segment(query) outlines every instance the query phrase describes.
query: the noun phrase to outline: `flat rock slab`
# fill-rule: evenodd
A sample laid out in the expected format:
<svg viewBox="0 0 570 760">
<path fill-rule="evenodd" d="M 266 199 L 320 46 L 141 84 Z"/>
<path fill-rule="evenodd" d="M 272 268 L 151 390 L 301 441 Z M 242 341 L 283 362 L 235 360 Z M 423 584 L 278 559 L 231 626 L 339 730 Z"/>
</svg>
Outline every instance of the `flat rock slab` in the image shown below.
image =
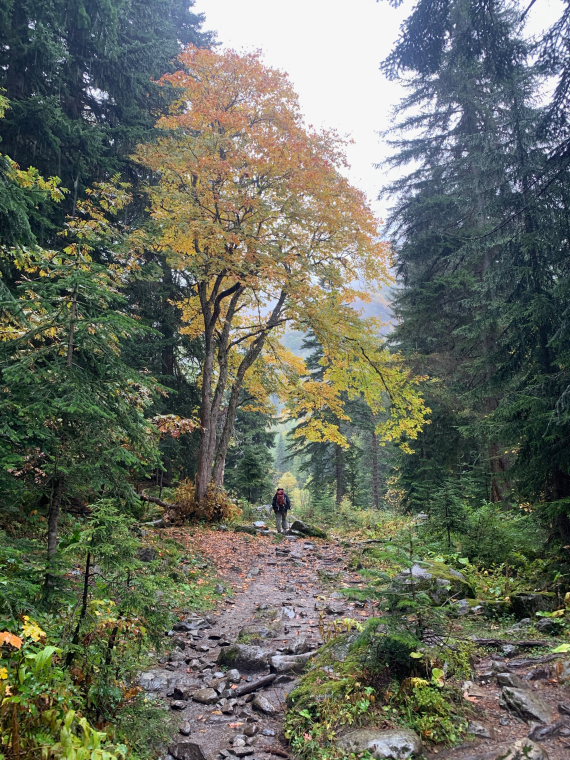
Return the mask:
<svg viewBox="0 0 570 760">
<path fill-rule="evenodd" d="M 240 644 L 234 644 L 221 650 L 217 661 L 219 664 L 247 671 L 263 670 L 268 669 L 270 658 L 274 653 L 266 650 L 259 646 Z"/>
<path fill-rule="evenodd" d="M 547 724 L 553 722 L 556 717 L 549 705 L 536 694 L 528 689 L 517 688 L 506 686 L 502 689 L 501 704 L 509 710 L 525 720 L 537 721 Z"/>
<path fill-rule="evenodd" d="M 422 749 L 422 743 L 420 738 L 415 732 L 408 729 L 401 729 L 387 730 L 369 728 L 357 730 L 349 733 L 340 738 L 336 744 L 339 748 L 348 752 L 361 753 L 367 751 L 375 758 L 379 760 L 406 760 L 416 754 L 420 753 Z"/>
</svg>

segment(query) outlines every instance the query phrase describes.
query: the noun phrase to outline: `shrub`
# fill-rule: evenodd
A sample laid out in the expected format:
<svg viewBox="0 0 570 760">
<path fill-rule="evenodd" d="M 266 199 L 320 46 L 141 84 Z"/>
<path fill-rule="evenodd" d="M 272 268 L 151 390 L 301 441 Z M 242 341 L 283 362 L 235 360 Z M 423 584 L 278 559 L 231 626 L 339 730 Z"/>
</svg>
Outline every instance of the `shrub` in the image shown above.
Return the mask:
<svg viewBox="0 0 570 760">
<path fill-rule="evenodd" d="M 118 760 L 126 757 L 127 748 L 122 745 L 112 745 L 107 739 L 106 733 L 95 730 L 77 710 L 79 702 L 78 696 L 59 658 L 61 650 L 54 646 L 45 644 L 46 633 L 32 620 L 26 616 L 19 636 L 8 631 L 0 632 L 3 665 L 0 669 L 0 757 L 32 757 L 48 760 Z"/>
<path fill-rule="evenodd" d="M 388 707 L 396 710 L 400 720 L 404 721 L 406 725 L 415 730 L 426 740 L 434 743 L 455 744 L 467 730 L 467 722 L 461 710 L 459 693 L 452 688 L 434 683 L 422 678 L 408 678 L 401 684 L 395 686 L 388 702 Z"/>
<path fill-rule="evenodd" d="M 186 480 L 181 483 L 176 492 L 175 497 L 176 511 L 174 517 L 176 522 L 193 521 L 203 521 L 212 522 L 227 521 L 237 519 L 242 513 L 240 509 L 230 498 L 224 489 L 211 485 L 203 501 L 197 501 L 195 484 L 190 480 Z"/>
<path fill-rule="evenodd" d="M 504 563 L 516 566 L 525 566 L 528 558 L 535 558 L 543 549 L 546 538 L 544 531 L 533 516 L 521 511 L 505 509 L 494 503 L 487 503 L 472 512 L 464 535 L 461 540 L 461 550 L 473 562 L 488 566 Z"/>
</svg>

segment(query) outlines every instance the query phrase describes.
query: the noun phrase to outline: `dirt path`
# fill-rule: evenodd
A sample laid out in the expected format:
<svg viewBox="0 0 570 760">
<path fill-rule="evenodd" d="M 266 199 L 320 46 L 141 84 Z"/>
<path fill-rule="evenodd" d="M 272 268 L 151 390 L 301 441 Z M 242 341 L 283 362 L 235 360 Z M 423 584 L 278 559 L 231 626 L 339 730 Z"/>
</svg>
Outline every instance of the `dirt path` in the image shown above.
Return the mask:
<svg viewBox="0 0 570 760">
<path fill-rule="evenodd" d="M 216 613 L 202 617 L 193 615 L 181 622 L 172 633 L 173 648 L 165 663 L 142 675 L 141 683 L 147 690 L 166 696 L 173 710 L 178 710 L 182 732 L 174 737 L 165 760 L 196 760 L 241 757 L 258 760 L 289 756 L 282 732 L 286 694 L 294 687 L 297 678 L 284 663 L 274 682 L 250 694 L 235 698 L 232 694 L 268 675 L 269 667 L 263 663 L 247 665 L 239 661 L 231 678 L 217 662 L 221 649 L 227 649 L 238 640 L 248 643 L 253 657 L 259 645 L 269 654 L 294 656 L 302 663 L 302 654 L 316 650 L 322 643 L 322 634 L 335 618 L 350 617 L 364 618 L 371 612 L 347 601 L 335 590 L 344 586 L 359 586 L 362 578 L 346 569 L 346 556 L 341 546 L 333 542 L 288 538 L 278 543 L 273 538 L 236 533 L 216 533 L 212 531 L 198 531 L 191 537 L 186 534 L 176 535 L 214 561 L 225 584 L 235 590 L 235 596 L 226 598 Z M 215 689 L 213 693 L 197 693 L 204 689 Z M 196 697 L 210 703 L 197 702 Z"/>
<path fill-rule="evenodd" d="M 175 538 L 188 546 L 189 553 L 199 552 L 215 564 L 225 586 L 233 590 L 212 615 L 185 617 L 171 633 L 172 649 L 159 666 L 140 676 L 143 688 L 166 698 L 178 720 L 168 752 L 160 760 L 271 760 L 290 757 L 283 730 L 286 695 L 294 688 L 305 659 L 323 643 L 323 636 L 334 628 L 334 621 L 346 617 L 364 620 L 376 612 L 372 606 L 347 601 L 338 589 L 362 586 L 362 576 L 347 569 L 348 552 L 337 542 L 288 538 L 278 542 L 272 537 L 206 530 L 172 532 Z M 570 751 L 570 690 L 566 684 L 570 676 L 570 662 L 564 668 L 554 654 L 544 656 L 512 646 L 479 660 L 473 682 L 464 685 L 464 696 L 473 706 L 473 718 L 480 736 L 456 749 L 433 748 L 425 753 L 430 760 L 495 760 L 499 757 L 519 760 L 519 754 L 507 754 L 516 741 L 531 736 L 547 754 L 532 756 L 533 760 L 569 760 Z M 509 684 L 537 697 L 550 716 L 545 722 L 525 720 L 501 706 L 502 687 Z M 241 641 L 237 660 L 219 664 L 220 652 L 229 653 Z"/>
</svg>

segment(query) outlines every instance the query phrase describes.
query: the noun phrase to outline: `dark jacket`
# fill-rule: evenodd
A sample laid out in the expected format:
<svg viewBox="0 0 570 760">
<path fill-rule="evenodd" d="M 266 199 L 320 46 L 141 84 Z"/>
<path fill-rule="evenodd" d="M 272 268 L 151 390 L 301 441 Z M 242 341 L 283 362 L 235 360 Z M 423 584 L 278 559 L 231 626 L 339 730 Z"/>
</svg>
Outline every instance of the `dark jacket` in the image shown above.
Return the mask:
<svg viewBox="0 0 570 760">
<path fill-rule="evenodd" d="M 284 505 L 280 507 L 277 502 L 277 493 L 273 496 L 272 504 L 273 510 L 276 512 L 288 511 L 291 507 L 289 496 L 285 492 L 285 501 Z"/>
</svg>

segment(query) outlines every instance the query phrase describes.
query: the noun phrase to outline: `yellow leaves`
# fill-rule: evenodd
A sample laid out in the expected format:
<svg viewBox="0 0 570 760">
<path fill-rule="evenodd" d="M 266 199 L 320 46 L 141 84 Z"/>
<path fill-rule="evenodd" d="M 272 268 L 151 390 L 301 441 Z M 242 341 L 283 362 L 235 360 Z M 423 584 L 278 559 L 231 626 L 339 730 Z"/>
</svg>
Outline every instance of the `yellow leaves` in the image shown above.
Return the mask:
<svg viewBox="0 0 570 760">
<path fill-rule="evenodd" d="M 36 642 L 40 641 L 46 637 L 46 633 L 39 626 L 39 625 L 28 616 L 23 616 L 23 624 L 22 628 L 24 637 L 29 638 Z"/>
<path fill-rule="evenodd" d="M 312 442 L 330 442 L 335 443 L 344 448 L 348 448 L 349 444 L 347 439 L 340 431 L 338 425 L 313 417 L 295 431 L 295 437 L 302 437 Z"/>
<path fill-rule="evenodd" d="M 7 668 L 3 667 L 0 667 L 0 680 L 4 680 L 8 679 L 9 676 Z"/>
<path fill-rule="evenodd" d="M 204 333 L 204 320 L 198 295 L 185 299 L 179 302 L 178 305 L 182 313 L 182 319 L 186 326 L 181 328 L 180 332 L 193 338 L 197 338 Z"/>
<path fill-rule="evenodd" d="M 3 155 L 2 157 L 7 167 L 7 176 L 22 188 L 26 189 L 39 191 L 48 196 L 55 201 L 62 201 L 67 190 L 59 187 L 61 182 L 60 178 L 56 177 L 44 178 L 35 167 L 31 167 L 25 170 L 20 169 L 19 165 L 8 156 Z"/>
<path fill-rule="evenodd" d="M 4 644 L 8 644 L 16 649 L 20 649 L 23 645 L 23 641 L 20 637 L 13 634 L 8 631 L 0 632 L 0 646 Z"/>
<path fill-rule="evenodd" d="M 157 175 L 158 181 L 147 188 L 152 225 L 144 242 L 135 235 L 132 246 L 137 249 L 150 245 L 164 252 L 170 265 L 181 272 L 187 296 L 178 303 L 184 323 L 182 332 L 194 339 L 207 333 L 214 365 L 212 376 L 227 387 L 239 378 L 250 396 L 249 409 L 268 409 L 272 393 L 287 397 L 289 414 L 302 421 L 299 433 L 315 441 L 328 440 L 347 445 L 337 421 L 347 419 L 344 400 L 362 397 L 380 421 L 378 429 L 385 441 L 398 441 L 405 449 L 416 436 L 429 415 L 419 392 L 419 382 L 382 343 L 380 322 L 362 318 L 355 304 L 367 300 L 369 292 L 390 281 L 391 250 L 380 238 L 379 225 L 362 192 L 351 186 L 343 174 L 346 144 L 333 132 L 320 132 L 307 128 L 300 115 L 297 99 L 285 74 L 262 65 L 259 53 L 241 55 L 233 51 L 204 50 L 189 46 L 179 57 L 181 69 L 161 79 L 179 92 L 169 114 L 157 123 L 169 133 L 138 148 L 134 159 Z M 274 336 L 281 328 L 267 322 L 280 293 L 286 294 L 278 319 L 303 332 L 312 330 L 324 349 L 322 381 L 308 380 L 303 360 L 285 353 Z M 240 375 L 242 360 L 262 335 L 266 337 L 263 353 Z M 235 293 L 237 299 L 219 293 Z"/>
</svg>

